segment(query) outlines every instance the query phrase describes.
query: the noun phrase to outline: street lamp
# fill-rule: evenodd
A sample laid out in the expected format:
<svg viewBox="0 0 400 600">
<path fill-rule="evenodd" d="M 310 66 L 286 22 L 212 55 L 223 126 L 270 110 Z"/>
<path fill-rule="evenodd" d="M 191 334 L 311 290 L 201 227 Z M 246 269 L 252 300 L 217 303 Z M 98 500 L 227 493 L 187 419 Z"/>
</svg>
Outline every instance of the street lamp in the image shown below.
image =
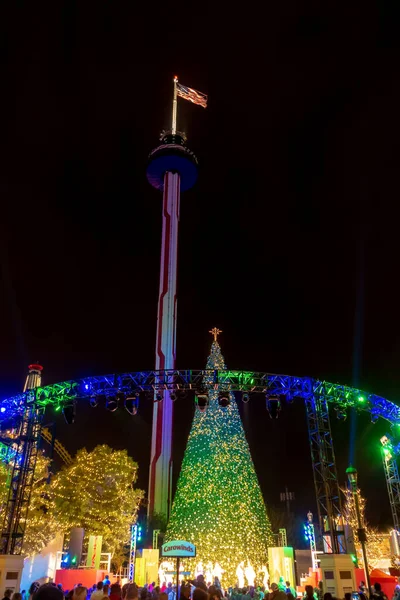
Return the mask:
<svg viewBox="0 0 400 600">
<path fill-rule="evenodd" d="M 358 536 L 361 546 L 366 580 L 368 588 L 368 593 L 371 594 L 371 585 L 367 557 L 366 546 L 367 538 L 365 530 L 362 522 L 360 510 L 358 490 L 357 481 L 357 469 L 350 465 L 346 470 L 351 490 L 353 494 L 354 501 L 357 519 L 357 523 L 358 527 L 357 532 Z"/>
</svg>

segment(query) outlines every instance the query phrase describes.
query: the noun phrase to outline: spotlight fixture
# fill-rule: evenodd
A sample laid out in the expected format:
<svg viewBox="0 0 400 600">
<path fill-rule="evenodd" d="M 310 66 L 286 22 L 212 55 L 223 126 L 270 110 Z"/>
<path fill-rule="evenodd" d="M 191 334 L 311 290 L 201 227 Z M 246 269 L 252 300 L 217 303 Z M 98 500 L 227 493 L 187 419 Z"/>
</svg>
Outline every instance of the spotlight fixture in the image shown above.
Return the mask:
<svg viewBox="0 0 400 600">
<path fill-rule="evenodd" d="M 374 424 L 378 421 L 379 417 L 380 416 L 376 413 L 371 413 L 371 423 Z"/>
<path fill-rule="evenodd" d="M 155 401 L 157 402 L 161 402 L 163 399 L 163 394 L 159 392 L 157 392 L 155 396 Z"/>
<path fill-rule="evenodd" d="M 250 399 L 250 395 L 247 393 L 243 393 L 242 396 L 242 402 L 244 403 L 248 403 Z"/>
<path fill-rule="evenodd" d="M 209 400 L 208 395 L 204 394 L 200 394 L 196 396 L 195 397 L 195 402 L 200 412 L 205 412 L 207 408 L 209 405 Z"/>
<path fill-rule="evenodd" d="M 178 397 L 178 395 L 175 391 L 171 391 L 170 394 L 170 398 L 172 401 L 176 401 Z"/>
<path fill-rule="evenodd" d="M 135 395 L 136 396 L 128 396 L 124 401 L 124 407 L 130 415 L 134 416 L 138 413 L 139 401 L 139 397 Z"/>
<path fill-rule="evenodd" d="M 229 406 L 230 402 L 229 394 L 228 394 L 225 392 L 220 392 L 218 398 L 218 403 L 221 408 L 226 408 Z"/>
<path fill-rule="evenodd" d="M 92 408 L 96 408 L 98 406 L 99 402 L 99 400 L 97 396 L 96 395 L 92 395 L 89 400 L 89 403 Z"/>
<path fill-rule="evenodd" d="M 281 410 L 281 406 L 280 399 L 277 397 L 271 397 L 267 395 L 266 398 L 266 406 L 267 412 L 268 412 L 271 419 L 277 419 Z"/>
<path fill-rule="evenodd" d="M 105 408 L 111 412 L 113 412 L 117 410 L 118 406 L 118 400 L 117 396 L 111 395 L 109 396 L 108 397 L 107 395 Z"/>
<path fill-rule="evenodd" d="M 345 421 L 347 418 L 347 413 L 345 409 L 340 407 L 335 407 L 336 415 L 337 419 L 340 420 Z"/>
<path fill-rule="evenodd" d="M 76 409 L 76 404 L 74 400 L 70 401 L 69 401 L 63 405 L 62 409 L 62 413 L 67 424 L 70 425 L 74 423 L 75 419 L 76 412 L 75 407 Z"/>
</svg>

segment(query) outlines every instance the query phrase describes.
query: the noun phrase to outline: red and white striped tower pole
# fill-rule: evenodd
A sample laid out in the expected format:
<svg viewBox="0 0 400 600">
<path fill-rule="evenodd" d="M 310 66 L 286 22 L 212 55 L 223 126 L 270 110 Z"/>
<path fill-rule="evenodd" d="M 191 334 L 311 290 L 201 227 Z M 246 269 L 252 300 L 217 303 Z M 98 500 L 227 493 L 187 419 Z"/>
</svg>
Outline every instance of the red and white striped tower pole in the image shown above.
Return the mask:
<svg viewBox="0 0 400 600">
<path fill-rule="evenodd" d="M 192 188 L 197 178 L 197 159 L 185 144 L 186 140 L 185 135 L 176 131 L 177 105 L 177 78 L 175 76 L 172 118 L 172 129 L 161 136 L 161 144 L 151 152 L 147 169 L 147 178 L 152 186 L 163 191 L 162 234 L 159 296 L 157 318 L 156 351 L 156 370 L 175 369 L 176 351 L 177 281 L 178 232 L 180 205 L 180 192 Z M 153 414 L 151 454 L 149 481 L 149 492 L 148 514 L 158 513 L 168 517 L 171 503 L 173 405 L 169 389 L 156 393 Z"/>
</svg>

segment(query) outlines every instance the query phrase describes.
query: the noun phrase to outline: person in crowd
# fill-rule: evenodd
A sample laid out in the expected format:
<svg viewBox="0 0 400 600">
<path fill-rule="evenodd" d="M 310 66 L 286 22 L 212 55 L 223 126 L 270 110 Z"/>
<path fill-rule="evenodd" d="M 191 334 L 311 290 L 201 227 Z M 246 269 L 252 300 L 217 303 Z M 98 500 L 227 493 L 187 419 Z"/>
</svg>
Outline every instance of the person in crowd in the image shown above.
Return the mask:
<svg viewBox="0 0 400 600">
<path fill-rule="evenodd" d="M 296 596 L 296 592 L 294 588 L 291 585 L 289 581 L 284 582 L 286 583 L 285 592 L 288 595 L 290 592 L 295 598 Z"/>
<path fill-rule="evenodd" d="M 104 596 L 103 587 L 103 581 L 99 581 L 96 585 L 96 589 L 93 593 L 92 591 L 91 600 L 102 600 L 103 596 Z"/>
<path fill-rule="evenodd" d="M 132 584 L 129 584 L 126 590 L 126 597 L 125 595 L 126 600 L 137 600 L 138 598 L 138 588 L 135 583 L 130 583 Z"/>
<path fill-rule="evenodd" d="M 209 598 L 211 600 L 222 600 L 222 596 L 221 589 L 217 588 L 215 585 L 211 585 L 208 590 Z"/>
<path fill-rule="evenodd" d="M 87 594 L 87 588 L 81 585 L 79 585 L 75 587 L 73 591 L 72 600 L 86 600 Z"/>
<path fill-rule="evenodd" d="M 110 586 L 111 584 L 109 577 L 108 573 L 103 580 L 103 585 L 106 585 Z"/>
<path fill-rule="evenodd" d="M 304 595 L 305 600 L 315 600 L 314 590 L 312 586 L 310 585 L 306 585 L 305 588 L 305 597 Z"/>
<path fill-rule="evenodd" d="M 347 592 L 346 594 L 345 592 L 345 600 L 352 600 L 352 594 L 351 592 Z"/>
<path fill-rule="evenodd" d="M 193 592 L 192 596 L 192 600 L 209 600 L 209 596 L 207 592 L 203 589 L 204 588 L 196 587 Z M 198 580 L 200 576 L 199 574 L 198 578 Z M 204 578 L 203 576 L 203 580 L 204 582 Z"/>
<path fill-rule="evenodd" d="M 163 592 L 161 591 L 159 595 L 159 599 L 157 600 L 168 600 L 168 596 L 166 592 L 165 591 Z"/>
<path fill-rule="evenodd" d="M 381 584 L 379 583 L 375 583 L 372 587 L 372 592 L 370 598 L 372 600 L 372 599 L 377 600 L 388 600 L 386 594 L 382 591 Z"/>
<path fill-rule="evenodd" d="M 26 591 L 25 589 L 21 591 L 22 600 L 26 600 Z"/>
<path fill-rule="evenodd" d="M 324 595 L 323 600 L 333 600 L 332 594 L 328 592 L 327 591 Z"/>
<path fill-rule="evenodd" d="M 28 592 L 29 598 L 28 600 L 32 600 L 33 596 L 39 588 L 40 586 L 39 582 L 35 581 L 30 585 L 30 587 Z"/>
<path fill-rule="evenodd" d="M 22 600 L 22 594 L 17 592 L 14 592 L 12 596 L 12 600 Z"/>
<path fill-rule="evenodd" d="M 190 594 L 191 590 L 190 588 L 190 584 L 182 583 L 182 584 L 180 588 L 180 598 L 183 600 L 189 600 L 190 598 Z"/>
<path fill-rule="evenodd" d="M 106 584 L 104 586 L 104 582 L 103 585 L 103 599 L 106 595 L 107 598 L 109 595 L 110 585 Z"/>
<path fill-rule="evenodd" d="M 290 592 L 288 593 L 287 594 L 287 600 L 295 600 L 295 596 Z"/>
<path fill-rule="evenodd" d="M 176 593 L 172 584 L 172 582 L 169 582 L 167 588 L 166 592 L 168 597 L 168 600 L 175 600 L 176 596 Z"/>
<path fill-rule="evenodd" d="M 50 583 L 41 585 L 34 593 L 33 596 L 33 600 L 63 600 L 64 598 L 62 591 L 58 589 L 58 587 Z"/>
<path fill-rule="evenodd" d="M 4 595 L 3 600 L 10 600 L 12 595 L 12 590 L 10 589 L 6 589 L 4 593 Z"/>
<path fill-rule="evenodd" d="M 190 581 L 195 587 L 201 589 L 206 592 L 208 591 L 208 589 L 204 579 L 204 575 L 203 574 L 199 574 L 197 578 L 197 579 Z"/>
<path fill-rule="evenodd" d="M 358 586 L 359 593 L 367 594 L 366 593 L 367 589 L 366 588 L 365 582 L 363 581 L 361 581 L 359 587 Z"/>
<path fill-rule="evenodd" d="M 122 600 L 125 600 L 126 596 L 127 589 L 130 584 L 129 582 L 127 583 L 125 583 L 122 588 L 121 593 Z"/>
<path fill-rule="evenodd" d="M 121 600 L 121 588 L 119 584 L 117 583 L 115 583 L 111 585 L 110 592 L 109 600 Z"/>
<path fill-rule="evenodd" d="M 279 590 L 278 584 L 272 582 L 271 587 L 271 591 L 269 595 L 269 600 L 287 600 L 287 597 L 285 592 L 281 590 Z M 311 587 L 312 590 L 312 586 L 307 586 Z"/>
</svg>

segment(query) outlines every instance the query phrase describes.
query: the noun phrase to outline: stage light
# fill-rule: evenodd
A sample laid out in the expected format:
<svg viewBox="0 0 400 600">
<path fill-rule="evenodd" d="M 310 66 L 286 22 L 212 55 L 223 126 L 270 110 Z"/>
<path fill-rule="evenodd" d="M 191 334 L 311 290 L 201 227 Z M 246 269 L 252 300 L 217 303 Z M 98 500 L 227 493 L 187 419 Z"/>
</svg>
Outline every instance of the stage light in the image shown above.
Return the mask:
<svg viewBox="0 0 400 600">
<path fill-rule="evenodd" d="M 195 397 L 195 402 L 200 412 L 205 412 L 209 404 L 209 400 L 208 395 L 204 394 L 200 394 L 196 396 Z"/>
<path fill-rule="evenodd" d="M 277 419 L 281 410 L 281 406 L 280 399 L 276 397 L 271 397 L 267 395 L 266 396 L 266 406 L 267 412 L 268 412 L 271 419 Z"/>
<path fill-rule="evenodd" d="M 85 384 L 85 386 L 84 384 L 85 390 L 89 390 L 89 384 Z"/>
<path fill-rule="evenodd" d="M 75 404 L 76 404 L 74 400 L 72 401 L 67 403 L 63 405 L 62 410 L 63 415 L 65 420 L 68 425 L 73 424 L 75 420 L 75 415 L 76 413 L 75 408 L 76 408 Z"/>
<path fill-rule="evenodd" d="M 6 412 L 6 409 L 3 405 L 0 409 L 1 414 L 2 413 Z"/>
<path fill-rule="evenodd" d="M 243 393 L 242 396 L 242 402 L 244 403 L 248 403 L 250 399 L 250 395 L 247 393 Z"/>
<path fill-rule="evenodd" d="M 128 396 L 124 401 L 124 407 L 130 415 L 134 416 L 138 413 L 139 401 L 139 397 L 137 396 Z"/>
<path fill-rule="evenodd" d="M 155 401 L 157 402 L 161 402 L 163 399 L 163 394 L 159 392 L 157 392 L 155 396 Z"/>
<path fill-rule="evenodd" d="M 358 402 L 361 403 L 365 402 L 365 397 L 360 395 L 359 397 L 358 395 Z"/>
<path fill-rule="evenodd" d="M 92 395 L 89 400 L 89 403 L 92 408 L 96 408 L 97 407 L 99 403 L 99 399 L 96 395 Z"/>
<path fill-rule="evenodd" d="M 176 401 L 178 397 L 177 393 L 175 391 L 171 391 L 170 393 L 170 397 L 171 401 Z"/>
<path fill-rule="evenodd" d="M 111 395 L 106 397 L 106 403 L 105 408 L 111 412 L 113 412 L 117 410 L 118 408 L 118 400 L 116 396 Z"/>
<path fill-rule="evenodd" d="M 335 407 L 336 415 L 337 419 L 340 420 L 344 421 L 347 419 L 347 415 L 346 410 L 340 407 Z"/>
<path fill-rule="evenodd" d="M 220 392 L 218 398 L 218 403 L 221 408 L 226 408 L 229 406 L 230 402 L 229 394 L 228 394 L 225 392 Z"/>
</svg>

